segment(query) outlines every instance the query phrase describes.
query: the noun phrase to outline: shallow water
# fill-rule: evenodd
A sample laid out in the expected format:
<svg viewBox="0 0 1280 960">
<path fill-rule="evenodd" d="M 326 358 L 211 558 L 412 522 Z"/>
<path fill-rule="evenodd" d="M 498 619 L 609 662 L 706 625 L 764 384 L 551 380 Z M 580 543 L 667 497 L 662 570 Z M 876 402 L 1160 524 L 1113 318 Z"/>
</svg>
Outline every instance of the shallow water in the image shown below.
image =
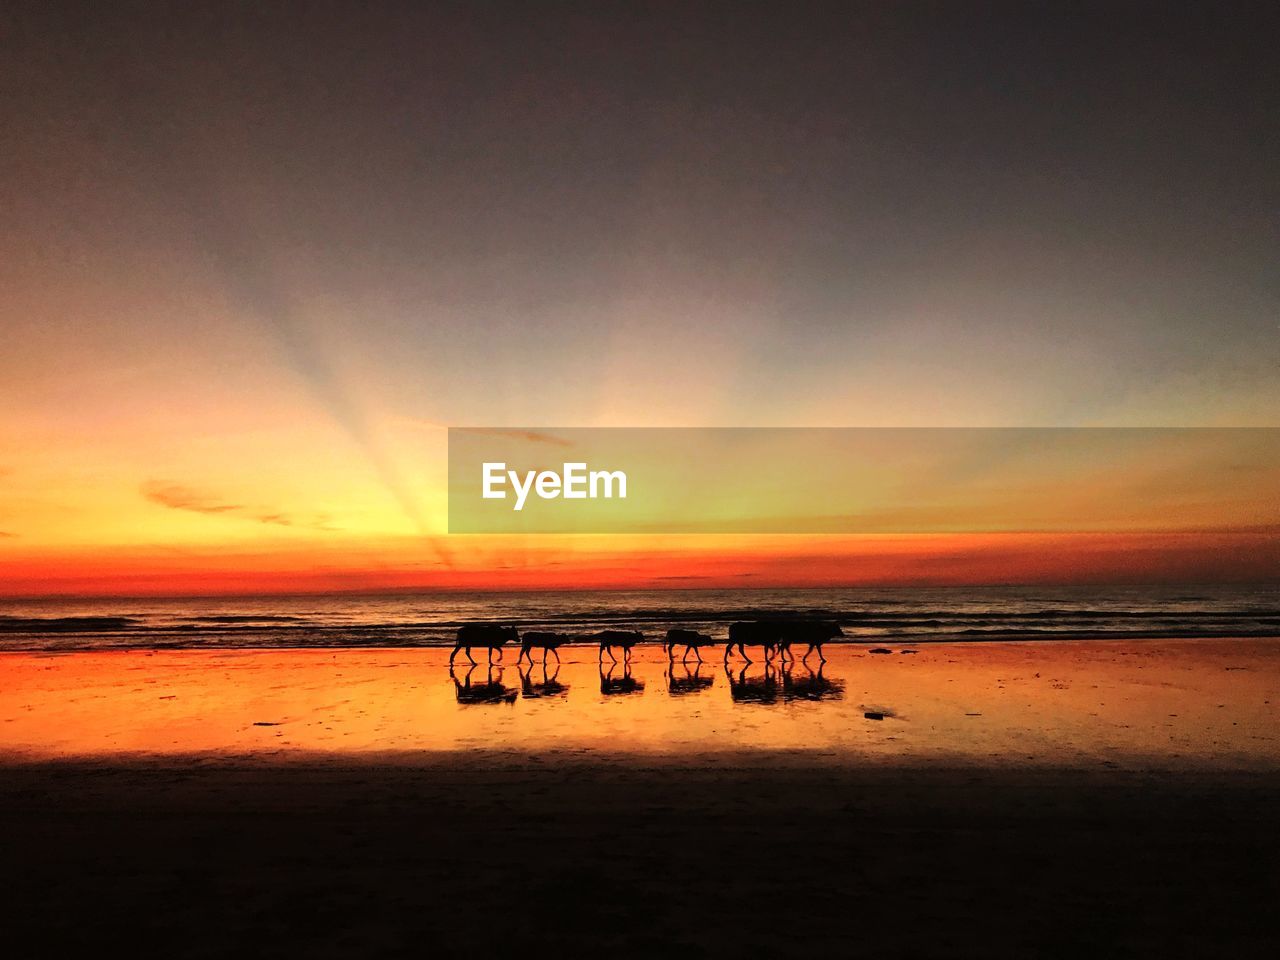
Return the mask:
<svg viewBox="0 0 1280 960">
<path fill-rule="evenodd" d="M 486 621 L 516 624 L 523 629 L 554 630 L 577 635 L 617 626 L 638 629 L 656 641 L 671 627 L 692 628 L 722 638 L 729 622 L 772 616 L 799 616 L 835 620 L 851 641 L 905 641 L 1030 638 L 1131 638 L 1280 636 L 1280 587 L 1216 586 L 864 588 L 433 593 L 429 594 L 171 598 L 51 598 L 35 600 L 0 599 L 0 650 L 59 650 L 120 648 L 397 647 L 451 644 L 459 623 Z"/>
<path fill-rule="evenodd" d="M 915 653 L 872 654 L 868 646 L 833 647 L 821 672 L 798 664 L 787 672 L 712 656 L 702 666 L 670 664 L 658 648 L 638 650 L 630 667 L 600 668 L 594 648 L 566 648 L 563 665 L 518 669 L 511 649 L 505 665 L 448 668 L 446 651 L 431 649 L 108 652 L 61 654 L 0 654 L 0 759 L 199 755 L 270 762 L 311 757 L 384 756 L 390 763 L 426 751 L 511 751 L 531 756 L 660 754 L 714 762 L 716 754 L 788 751 L 850 763 L 938 763 L 1248 769 L 1280 769 L 1280 643 L 1255 640 L 1151 640 L 920 645 Z"/>
</svg>

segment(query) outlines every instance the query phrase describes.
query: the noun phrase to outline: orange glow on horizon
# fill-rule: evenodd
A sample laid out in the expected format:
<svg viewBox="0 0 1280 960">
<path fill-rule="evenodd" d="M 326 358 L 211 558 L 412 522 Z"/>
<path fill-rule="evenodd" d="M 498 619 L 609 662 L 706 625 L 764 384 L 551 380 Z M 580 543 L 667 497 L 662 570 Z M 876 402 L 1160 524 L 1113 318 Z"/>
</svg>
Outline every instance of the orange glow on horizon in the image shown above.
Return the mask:
<svg viewBox="0 0 1280 960">
<path fill-rule="evenodd" d="M 191 595 L 452 590 L 612 589 L 847 586 L 1229 582 L 1260 582 L 1273 579 L 1280 566 L 1280 539 L 1270 530 L 1231 533 L 977 534 L 882 536 L 484 537 L 459 538 L 467 549 L 452 550 L 450 567 L 441 566 L 432 550 L 413 538 L 352 545 L 167 550 L 124 548 L 32 552 L 0 558 L 0 595 L 12 597 L 50 595 Z"/>
</svg>

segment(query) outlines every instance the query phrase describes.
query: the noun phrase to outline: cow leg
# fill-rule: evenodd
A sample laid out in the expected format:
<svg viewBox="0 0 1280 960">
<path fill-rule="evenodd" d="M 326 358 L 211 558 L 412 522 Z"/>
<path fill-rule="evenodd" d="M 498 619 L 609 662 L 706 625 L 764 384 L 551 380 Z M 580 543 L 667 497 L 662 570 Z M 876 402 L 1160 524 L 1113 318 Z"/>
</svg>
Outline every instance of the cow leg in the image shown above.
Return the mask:
<svg viewBox="0 0 1280 960">
<path fill-rule="evenodd" d="M 470 646 L 462 648 L 472 666 L 475 666 L 477 662 L 472 656 Z"/>
<path fill-rule="evenodd" d="M 821 663 L 825 663 L 826 659 L 824 655 L 821 643 L 815 645 Z"/>
<path fill-rule="evenodd" d="M 462 647 L 455 646 L 449 657 L 449 663 L 450 667 L 452 667 L 457 654 Z"/>
</svg>

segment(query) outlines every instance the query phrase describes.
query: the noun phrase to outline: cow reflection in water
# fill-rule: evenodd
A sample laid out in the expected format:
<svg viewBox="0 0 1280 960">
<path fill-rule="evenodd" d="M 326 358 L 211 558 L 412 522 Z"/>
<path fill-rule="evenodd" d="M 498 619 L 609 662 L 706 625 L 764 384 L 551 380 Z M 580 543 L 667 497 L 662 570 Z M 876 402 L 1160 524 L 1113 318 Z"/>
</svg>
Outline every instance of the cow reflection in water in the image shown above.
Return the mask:
<svg viewBox="0 0 1280 960">
<path fill-rule="evenodd" d="M 683 696 L 700 692 L 712 687 L 714 680 L 714 675 L 700 675 L 702 665 L 700 661 L 691 672 L 687 665 L 680 665 L 684 675 L 678 675 L 677 666 L 673 663 L 667 672 L 668 686 L 668 691 L 671 696 Z"/>
<path fill-rule="evenodd" d="M 472 682 L 472 675 L 477 668 L 474 664 L 464 673 L 460 681 L 451 665 L 449 673 L 455 687 L 456 701 L 461 705 L 513 703 L 518 695 L 516 690 L 502 684 L 502 667 L 495 668 L 492 664 L 488 666 L 485 681 Z"/>
<path fill-rule="evenodd" d="M 614 677 L 614 671 L 619 668 L 619 663 L 611 663 L 606 670 L 605 665 L 600 663 L 600 693 L 607 696 L 632 694 L 643 691 L 645 682 L 632 678 L 630 662 L 624 661 L 621 665 L 621 676 Z"/>
<path fill-rule="evenodd" d="M 533 677 L 535 668 L 531 661 L 527 669 L 519 666 L 521 682 L 521 696 L 526 699 L 535 699 L 559 697 L 564 697 L 569 689 L 569 685 L 559 682 L 557 678 L 560 668 L 559 662 L 549 676 L 545 660 L 541 668 L 541 681 L 535 681 Z"/>
<path fill-rule="evenodd" d="M 748 677 L 747 673 L 752 666 L 749 662 L 739 670 L 736 679 L 731 667 L 725 666 L 725 673 L 729 683 L 731 698 L 736 703 L 774 704 L 778 701 L 779 685 L 777 670 L 770 664 L 766 663 L 760 676 Z"/>
<path fill-rule="evenodd" d="M 794 678 L 792 665 L 788 664 L 782 669 L 782 689 L 783 699 L 787 701 L 800 700 L 816 701 L 842 699 L 844 692 L 844 681 L 826 678 L 821 664 L 816 672 L 806 666 L 807 675 Z"/>
</svg>

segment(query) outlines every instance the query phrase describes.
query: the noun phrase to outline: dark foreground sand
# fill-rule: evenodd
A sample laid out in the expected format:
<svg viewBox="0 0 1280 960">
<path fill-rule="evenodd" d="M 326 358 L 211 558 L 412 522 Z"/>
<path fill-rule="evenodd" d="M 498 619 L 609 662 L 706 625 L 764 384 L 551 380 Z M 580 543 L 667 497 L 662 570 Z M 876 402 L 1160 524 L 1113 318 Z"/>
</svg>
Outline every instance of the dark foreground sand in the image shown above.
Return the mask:
<svg viewBox="0 0 1280 960">
<path fill-rule="evenodd" d="M 575 956 L 709 956 L 1273 957 L 1280 948 L 1280 773 L 854 766 L 795 751 L 775 755 L 755 750 L 699 757 L 695 764 L 649 754 L 600 760 L 531 754 L 459 752 L 343 761 L 233 764 L 209 759 L 11 762 L 0 769 L 0 829 L 4 850 L 3 935 L 18 957 L 120 948 L 182 957 L 243 956 L 493 955 L 532 950 Z"/>
</svg>

